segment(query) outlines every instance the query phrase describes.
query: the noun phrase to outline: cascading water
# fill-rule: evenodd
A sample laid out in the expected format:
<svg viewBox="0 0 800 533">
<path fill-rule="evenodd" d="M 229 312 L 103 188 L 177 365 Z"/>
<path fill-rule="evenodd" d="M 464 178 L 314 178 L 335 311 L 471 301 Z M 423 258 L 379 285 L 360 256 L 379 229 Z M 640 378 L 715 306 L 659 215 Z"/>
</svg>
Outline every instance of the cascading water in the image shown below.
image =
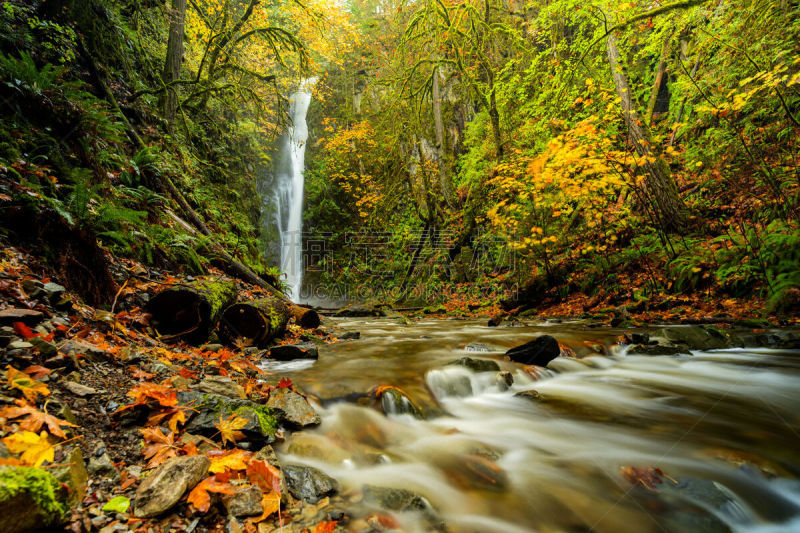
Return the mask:
<svg viewBox="0 0 800 533">
<path fill-rule="evenodd" d="M 287 283 L 290 289 L 289 297 L 295 301 L 299 299 L 303 273 L 302 240 L 302 216 L 304 181 L 305 150 L 308 133 L 306 114 L 312 98 L 311 90 L 317 78 L 303 79 L 298 89 L 290 98 L 290 110 L 291 124 L 283 138 L 278 156 L 275 175 L 275 223 L 278 229 L 280 238 L 280 269 L 287 274 Z"/>
<path fill-rule="evenodd" d="M 263 367 L 290 377 L 294 385 L 320 401 L 321 426 L 292 434 L 275 449 L 285 464 L 314 466 L 340 482 L 340 494 L 330 497 L 331 505 L 351 516 L 342 531 L 377 531 L 368 524 L 398 521 L 398 529 L 407 533 L 526 533 L 588 531 L 603 533 L 773 533 L 800 530 L 800 420 L 797 416 L 797 398 L 800 391 L 800 350 L 730 349 L 671 356 L 640 355 L 615 345 L 622 330 L 585 329 L 579 324 L 543 324 L 491 329 L 478 323 L 426 319 L 410 324 L 392 319 L 327 319 L 326 324 L 361 331 L 361 340 L 321 347 L 318 360 L 284 362 L 267 360 Z M 578 354 L 575 358 L 560 357 L 534 375 L 501 358 L 505 350 L 543 333 L 551 334 Z M 474 370 L 453 362 L 464 357 L 494 361 L 498 366 Z M 405 394 L 382 394 L 388 384 Z M 588 347 L 602 346 L 603 356 Z M 644 332 L 658 336 L 658 328 Z"/>
</svg>

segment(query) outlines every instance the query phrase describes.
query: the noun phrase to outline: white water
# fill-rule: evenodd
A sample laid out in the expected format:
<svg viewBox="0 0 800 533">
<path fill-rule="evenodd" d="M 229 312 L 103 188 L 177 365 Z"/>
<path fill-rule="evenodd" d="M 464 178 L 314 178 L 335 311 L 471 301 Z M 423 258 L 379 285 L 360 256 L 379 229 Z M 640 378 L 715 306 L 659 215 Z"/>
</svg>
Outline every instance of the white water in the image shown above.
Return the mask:
<svg viewBox="0 0 800 533">
<path fill-rule="evenodd" d="M 374 319 L 343 322 L 362 331 L 361 340 L 322 347 L 317 363 L 289 374 L 296 385 L 323 400 L 321 427 L 292 434 L 278 451 L 284 462 L 314 465 L 340 481 L 345 495 L 358 494 L 367 485 L 411 490 L 427 499 L 450 533 L 539 533 L 585 531 L 616 533 L 768 533 L 800 530 L 800 455 L 800 419 L 796 413 L 800 388 L 800 351 L 731 349 L 675 357 L 637 355 L 610 344 L 619 332 L 601 332 L 558 325 L 547 327 L 488 328 L 470 323 L 428 320 L 409 325 Z M 536 379 L 500 357 L 505 349 L 545 330 L 577 351 L 585 339 L 608 346 L 610 355 L 555 359 Z M 357 394 L 386 383 L 397 385 L 427 412 L 426 420 L 418 420 L 370 394 L 357 399 Z M 495 360 L 515 377 L 510 391 L 498 387 L 495 372 L 476 373 L 446 363 L 464 355 Z M 393 511 L 404 533 L 424 533 L 439 530 L 426 514 Z M 333 501 L 356 517 L 383 511 L 376 503 L 348 496 Z M 631 468 L 660 468 L 665 475 L 650 486 L 625 478 Z M 470 351 L 464 344 L 477 341 L 489 344 L 489 353 Z M 516 393 L 533 389 L 541 395 L 539 402 L 517 397 Z M 365 531 L 355 519 L 347 531 Z"/>
<path fill-rule="evenodd" d="M 278 160 L 279 164 L 275 174 L 276 182 L 275 196 L 276 204 L 276 222 L 280 235 L 280 269 L 287 274 L 287 281 L 290 291 L 288 295 L 294 302 L 299 298 L 304 268 L 302 253 L 302 214 L 304 189 L 305 152 L 308 135 L 306 116 L 312 97 L 311 88 L 316 81 L 316 77 L 302 80 L 298 89 L 290 98 L 290 110 L 291 124 L 283 140 Z"/>
</svg>

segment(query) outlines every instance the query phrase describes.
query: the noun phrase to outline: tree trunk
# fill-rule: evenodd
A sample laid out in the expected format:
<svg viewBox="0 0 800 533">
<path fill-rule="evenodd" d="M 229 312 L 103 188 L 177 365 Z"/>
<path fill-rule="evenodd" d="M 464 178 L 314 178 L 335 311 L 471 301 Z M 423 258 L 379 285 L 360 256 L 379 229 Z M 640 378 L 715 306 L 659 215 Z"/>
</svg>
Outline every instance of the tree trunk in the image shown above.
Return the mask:
<svg viewBox="0 0 800 533">
<path fill-rule="evenodd" d="M 296 324 L 305 329 L 313 329 L 319 327 L 321 323 L 321 320 L 318 313 L 314 310 L 296 305 L 291 305 L 290 308 L 291 314 L 294 319 Z"/>
<path fill-rule="evenodd" d="M 657 67 L 655 79 L 652 87 L 647 107 L 645 118 L 645 124 L 651 127 L 655 107 L 658 99 L 658 95 L 664 80 L 664 75 L 666 70 L 667 58 L 669 51 L 669 46 L 671 42 L 672 34 L 671 30 L 665 38 Z"/>
<path fill-rule="evenodd" d="M 617 93 L 621 100 L 623 114 L 636 153 L 644 159 L 643 167 L 647 173 L 645 182 L 646 192 L 653 202 L 660 220 L 665 229 L 684 230 L 687 219 L 686 208 L 678 193 L 676 184 L 670 175 L 668 165 L 652 150 L 652 141 L 649 129 L 639 116 L 632 98 L 632 93 L 621 63 L 616 37 L 612 31 L 607 38 L 607 48 L 610 67 Z"/>
<path fill-rule="evenodd" d="M 168 42 L 164 69 L 162 80 L 166 88 L 163 98 L 163 106 L 164 118 L 171 124 L 177 114 L 178 100 L 177 87 L 171 84 L 180 78 L 182 60 L 184 49 L 184 38 L 186 7 L 186 0 L 172 0 L 172 5 L 169 14 L 170 21 Z"/>
<path fill-rule="evenodd" d="M 154 296 L 147 304 L 145 310 L 152 315 L 150 322 L 160 340 L 167 343 L 183 341 L 193 344 L 198 344 L 206 341 L 211 331 L 215 326 L 223 310 L 236 300 L 237 293 L 235 283 L 229 282 L 200 281 L 191 284 L 171 287 Z"/>
<path fill-rule="evenodd" d="M 433 74 L 433 85 L 432 92 L 435 132 L 437 152 L 437 164 L 439 172 L 440 184 L 445 201 L 448 206 L 454 207 L 454 196 L 447 169 L 446 152 L 444 137 L 444 130 L 441 107 L 440 74 L 437 68 Z"/>
<path fill-rule="evenodd" d="M 268 342 L 284 333 L 289 319 L 292 315 L 289 308 L 282 300 L 274 298 L 265 298 L 246 302 L 241 302 L 230 306 L 223 312 L 220 320 L 218 332 L 221 340 L 229 344 L 234 344 L 238 346 L 265 346 Z"/>
<path fill-rule="evenodd" d="M 497 161 L 503 158 L 503 147 L 500 128 L 500 118 L 497 106 L 494 86 L 492 81 L 492 86 L 490 94 L 489 108 L 489 112 L 493 134 L 494 142 L 497 154 Z"/>
</svg>

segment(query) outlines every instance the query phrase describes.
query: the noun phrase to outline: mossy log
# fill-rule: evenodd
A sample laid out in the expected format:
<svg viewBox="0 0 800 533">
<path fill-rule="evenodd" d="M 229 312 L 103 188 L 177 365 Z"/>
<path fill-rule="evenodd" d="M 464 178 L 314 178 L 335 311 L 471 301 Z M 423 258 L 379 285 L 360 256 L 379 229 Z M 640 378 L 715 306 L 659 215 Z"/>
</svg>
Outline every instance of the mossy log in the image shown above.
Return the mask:
<svg viewBox="0 0 800 533">
<path fill-rule="evenodd" d="M 171 342 L 184 341 L 194 345 L 205 342 L 216 325 L 223 310 L 236 301 L 237 293 L 235 282 L 222 282 L 203 280 L 184 285 L 170 287 L 154 296 L 148 303 L 145 309 L 152 315 L 150 322 L 163 342 Z"/>
<path fill-rule="evenodd" d="M 290 308 L 291 314 L 296 324 L 305 329 L 313 329 L 319 327 L 321 323 L 321 320 L 318 313 L 313 309 L 308 308 L 296 305 L 291 305 Z"/>
<path fill-rule="evenodd" d="M 290 308 L 284 301 L 278 298 L 263 298 L 257 300 L 236 303 L 223 311 L 219 324 L 219 338 L 224 342 L 241 346 L 265 346 L 268 342 L 284 333 L 289 319 L 292 315 Z"/>
</svg>

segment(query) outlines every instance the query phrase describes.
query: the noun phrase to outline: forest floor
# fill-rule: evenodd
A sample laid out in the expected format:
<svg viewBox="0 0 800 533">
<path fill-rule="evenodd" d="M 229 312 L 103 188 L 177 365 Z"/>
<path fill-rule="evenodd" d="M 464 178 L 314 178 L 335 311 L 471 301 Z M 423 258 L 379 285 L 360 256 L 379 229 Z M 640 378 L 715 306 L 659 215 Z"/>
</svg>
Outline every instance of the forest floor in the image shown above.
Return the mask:
<svg viewBox="0 0 800 533">
<path fill-rule="evenodd" d="M 5 377 L 0 384 L 0 469 L 43 465 L 62 484 L 56 500 L 69 503 L 68 530 L 79 531 L 295 531 L 329 532 L 347 517 L 334 510 L 337 501 L 353 496 L 346 493 L 328 497 L 323 493 L 309 496 L 284 474 L 270 445 L 286 433 L 319 424 L 319 416 L 289 380 L 255 366 L 268 352 L 252 347 L 238 349 L 209 344 L 201 346 L 168 345 L 157 340 L 140 305 L 160 289 L 183 280 L 124 259 L 111 266 L 121 287 L 109 312 L 84 305 L 49 278 L 46 267 L 21 250 L 5 246 L 0 263 L 0 360 Z M 181 457 L 200 460 L 203 482 L 185 498 L 178 471 L 151 484 L 149 493 L 140 488 L 155 472 Z M 63 519 L 55 501 L 49 504 L 36 494 L 30 501 L 13 509 L 4 508 L 0 526 L 38 514 L 43 523 L 53 527 Z M 312 331 L 290 324 L 281 344 L 311 341 L 320 344 L 338 342 L 337 331 L 323 326 Z M 173 503 L 145 517 L 135 510 L 168 500 Z M 241 290 L 258 294 L 260 289 L 240 284 Z M 226 277 L 218 270 L 210 275 L 217 279 Z M 367 528 L 366 524 L 355 524 L 356 530 Z"/>
</svg>

